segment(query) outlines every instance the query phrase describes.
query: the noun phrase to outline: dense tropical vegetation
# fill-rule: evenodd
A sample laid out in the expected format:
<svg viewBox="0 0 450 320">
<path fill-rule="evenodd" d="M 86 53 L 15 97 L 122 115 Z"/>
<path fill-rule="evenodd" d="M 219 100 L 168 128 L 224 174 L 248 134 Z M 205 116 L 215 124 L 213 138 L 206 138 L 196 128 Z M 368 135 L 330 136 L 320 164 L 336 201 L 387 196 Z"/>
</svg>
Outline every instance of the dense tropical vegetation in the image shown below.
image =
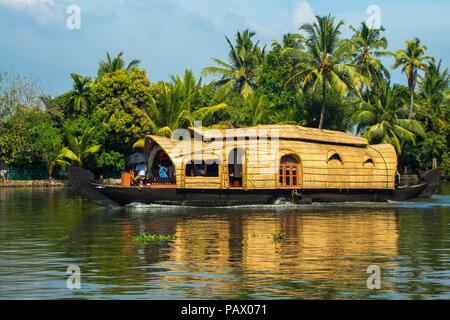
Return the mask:
<svg viewBox="0 0 450 320">
<path fill-rule="evenodd" d="M 443 168 L 446 175 L 450 170 L 450 154 L 448 143 L 450 128 L 448 123 L 450 90 L 448 70 L 443 68 L 441 61 L 426 55 L 427 48 L 419 39 L 407 40 L 404 47 L 394 52 L 387 51 L 388 43 L 383 34 L 384 28 L 372 29 L 363 23 L 357 27 L 349 26 L 353 34 L 348 40 L 340 36 L 346 25 L 329 15 L 317 18 L 314 23 L 299 26 L 299 33 L 284 35 L 280 41 L 273 40 L 269 46 L 260 44 L 256 39 L 256 33 L 250 30 L 238 31 L 233 39 L 224 37 L 229 49 L 227 61 L 211 58 L 217 66 L 208 66 L 202 71 L 202 76 L 216 76 L 215 81 L 207 84 L 190 70 L 185 70 L 183 76 L 173 75 L 170 81 L 151 81 L 146 71 L 139 68 L 140 60 L 135 59 L 127 64 L 122 57 L 122 51 L 114 58 L 107 51 L 105 60 L 100 60 L 96 79 L 72 73 L 73 87 L 68 92 L 55 97 L 45 96 L 38 83 L 31 83 L 22 77 L 12 77 L 5 72 L 0 75 L 0 156 L 10 167 L 19 168 L 46 167 L 50 176 L 54 167 L 72 164 L 98 170 L 120 171 L 126 167 L 126 157 L 133 149 L 141 146 L 143 137 L 147 134 L 171 136 L 176 129 L 191 126 L 194 121 L 202 120 L 204 126 L 229 128 L 275 123 L 284 123 L 351 132 L 363 135 L 372 143 L 392 143 L 399 154 L 399 169 L 430 169 L 434 158 Z M 406 85 L 391 83 L 390 70 L 399 68 L 405 76 Z M 393 60 L 390 69 L 384 65 L 380 58 Z"/>
</svg>

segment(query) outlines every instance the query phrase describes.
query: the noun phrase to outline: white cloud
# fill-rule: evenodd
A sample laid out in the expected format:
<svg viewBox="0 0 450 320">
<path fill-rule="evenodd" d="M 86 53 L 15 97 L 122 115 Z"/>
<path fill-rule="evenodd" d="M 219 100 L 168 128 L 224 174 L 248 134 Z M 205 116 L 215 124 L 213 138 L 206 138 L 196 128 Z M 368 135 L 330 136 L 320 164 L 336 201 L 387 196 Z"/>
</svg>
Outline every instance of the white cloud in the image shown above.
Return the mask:
<svg viewBox="0 0 450 320">
<path fill-rule="evenodd" d="M 0 6 L 4 6 L 16 11 L 22 14 L 31 16 L 38 24 L 45 25 L 52 22 L 59 22 L 63 17 L 61 14 L 62 11 L 61 6 L 57 6 L 53 0 L 0 0 Z"/>
<path fill-rule="evenodd" d="M 267 37 L 273 37 L 277 35 L 277 33 L 270 28 L 256 23 L 256 22 L 249 18 L 245 19 L 246 24 L 250 27 L 250 29 L 255 31 L 258 34 L 260 34 Z"/>
<path fill-rule="evenodd" d="M 315 21 L 315 16 L 313 11 L 311 7 L 308 2 L 304 1 L 301 1 L 296 3 L 294 8 L 293 17 L 293 23 L 295 27 L 295 28 L 299 28 L 302 24 L 307 23 L 311 23 Z"/>
<path fill-rule="evenodd" d="M 55 4 L 53 0 L 0 0 L 0 4 L 6 5 L 18 9 L 23 9 L 28 7 L 45 6 L 54 6 Z"/>
</svg>

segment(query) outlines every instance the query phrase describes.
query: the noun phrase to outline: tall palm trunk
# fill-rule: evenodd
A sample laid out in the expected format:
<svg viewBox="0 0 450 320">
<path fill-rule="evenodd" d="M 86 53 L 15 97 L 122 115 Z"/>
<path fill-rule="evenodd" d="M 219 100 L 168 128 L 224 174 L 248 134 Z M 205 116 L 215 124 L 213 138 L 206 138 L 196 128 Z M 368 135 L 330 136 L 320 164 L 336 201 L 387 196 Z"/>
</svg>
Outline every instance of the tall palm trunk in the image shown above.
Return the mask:
<svg viewBox="0 0 450 320">
<path fill-rule="evenodd" d="M 408 119 L 411 119 L 412 114 L 413 110 L 414 96 L 414 88 L 411 88 L 410 91 L 411 96 L 410 97 L 410 110 Z"/>
<path fill-rule="evenodd" d="M 323 82 L 322 85 L 322 105 L 320 121 L 319 125 L 319 129 L 322 129 L 323 125 L 324 116 L 325 112 L 326 96 L 326 89 L 325 82 Z"/>
<path fill-rule="evenodd" d="M 408 118 L 410 120 L 412 116 L 413 109 L 414 97 L 414 89 L 412 86 L 410 89 L 410 110 Z M 402 151 L 405 141 L 403 138 L 401 142 L 400 148 Z"/>
</svg>

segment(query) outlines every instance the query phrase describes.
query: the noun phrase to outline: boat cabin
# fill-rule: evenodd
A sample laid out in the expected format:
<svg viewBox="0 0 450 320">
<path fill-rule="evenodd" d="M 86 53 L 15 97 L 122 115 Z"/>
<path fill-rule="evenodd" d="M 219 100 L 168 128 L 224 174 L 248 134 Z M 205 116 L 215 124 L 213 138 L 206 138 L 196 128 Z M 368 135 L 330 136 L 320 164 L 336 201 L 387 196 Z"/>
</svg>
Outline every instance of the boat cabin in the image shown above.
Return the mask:
<svg viewBox="0 0 450 320">
<path fill-rule="evenodd" d="M 242 189 L 246 190 L 271 189 L 394 189 L 397 163 L 397 155 L 391 144 L 369 145 L 366 139 L 342 132 L 309 128 L 293 125 L 262 125 L 254 127 L 238 129 L 222 129 L 188 128 L 187 133 L 178 137 L 170 138 L 150 135 L 146 137 L 144 151 L 148 158 L 146 176 L 141 186 L 153 188 L 202 189 Z M 165 167 L 167 177 L 160 177 L 160 167 Z M 130 180 L 121 182 L 123 186 L 130 186 Z"/>
</svg>

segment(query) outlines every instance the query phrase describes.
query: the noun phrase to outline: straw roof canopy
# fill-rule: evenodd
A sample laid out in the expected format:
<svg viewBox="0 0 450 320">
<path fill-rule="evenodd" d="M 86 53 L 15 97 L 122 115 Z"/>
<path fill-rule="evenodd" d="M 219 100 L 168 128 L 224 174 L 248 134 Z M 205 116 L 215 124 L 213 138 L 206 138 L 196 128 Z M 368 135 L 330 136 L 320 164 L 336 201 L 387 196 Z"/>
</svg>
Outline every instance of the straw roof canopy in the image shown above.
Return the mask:
<svg viewBox="0 0 450 320">
<path fill-rule="evenodd" d="M 220 138 L 225 139 L 227 138 L 262 137 L 269 135 L 273 136 L 277 135 L 279 139 L 297 140 L 323 142 L 338 144 L 361 146 L 367 146 L 368 142 L 367 139 L 342 132 L 339 131 L 323 130 L 315 128 L 310 128 L 294 125 L 262 125 L 254 127 L 233 129 L 211 129 L 195 128 L 189 127 L 188 130 L 197 135 L 202 137 L 207 140 Z"/>
</svg>

